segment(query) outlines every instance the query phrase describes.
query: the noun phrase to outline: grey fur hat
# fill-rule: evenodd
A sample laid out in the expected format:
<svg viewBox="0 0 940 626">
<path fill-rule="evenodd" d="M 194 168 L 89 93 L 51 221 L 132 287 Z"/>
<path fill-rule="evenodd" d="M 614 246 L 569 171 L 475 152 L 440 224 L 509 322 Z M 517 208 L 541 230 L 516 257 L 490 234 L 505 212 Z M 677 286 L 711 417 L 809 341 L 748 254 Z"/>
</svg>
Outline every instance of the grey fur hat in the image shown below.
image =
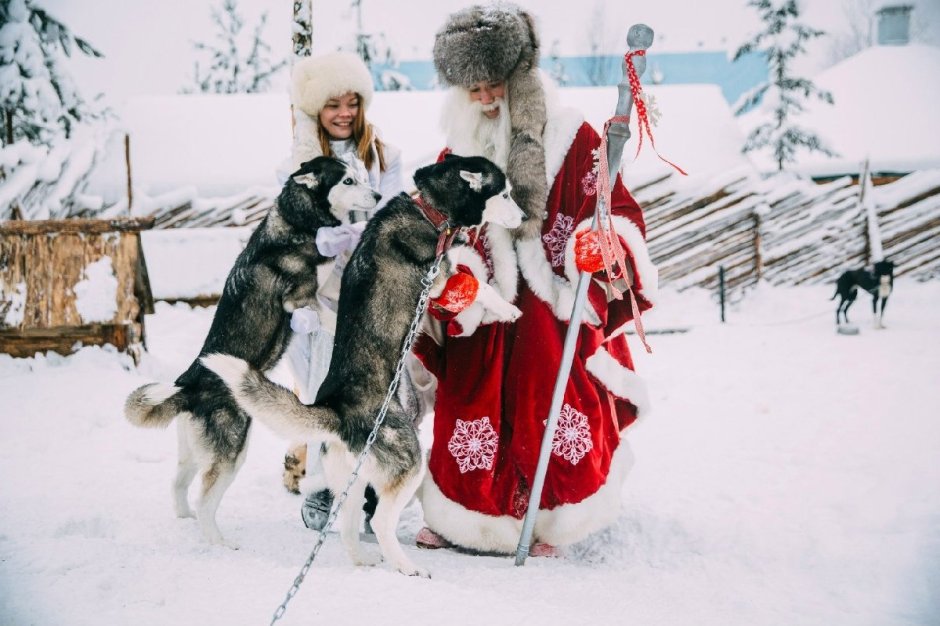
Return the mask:
<svg viewBox="0 0 940 626">
<path fill-rule="evenodd" d="M 510 149 L 506 172 L 513 189 L 512 196 L 527 215 L 527 220 L 517 230 L 517 236 L 527 238 L 539 236 L 548 193 L 545 170 L 545 158 L 542 134 L 546 123 L 545 96 L 538 74 L 539 42 L 532 16 L 514 4 L 499 3 L 492 5 L 477 5 L 459 11 L 451 15 L 436 35 L 433 51 L 434 63 L 441 81 L 449 85 L 468 88 L 481 81 L 506 81 L 511 128 Z"/>
</svg>

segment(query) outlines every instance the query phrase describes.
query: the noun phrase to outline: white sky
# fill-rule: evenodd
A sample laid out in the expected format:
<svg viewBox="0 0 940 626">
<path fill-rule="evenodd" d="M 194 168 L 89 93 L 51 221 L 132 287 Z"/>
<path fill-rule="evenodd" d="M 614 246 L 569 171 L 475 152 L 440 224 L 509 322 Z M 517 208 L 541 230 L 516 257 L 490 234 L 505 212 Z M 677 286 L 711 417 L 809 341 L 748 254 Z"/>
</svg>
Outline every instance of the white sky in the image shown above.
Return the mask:
<svg viewBox="0 0 940 626">
<path fill-rule="evenodd" d="M 103 61 L 80 61 L 76 73 L 81 85 L 91 92 L 103 91 L 113 98 L 146 93 L 168 94 L 177 92 L 192 74 L 192 41 L 208 41 L 213 35 L 209 7 L 221 5 L 221 0 L 34 0 L 90 41 L 107 56 Z M 596 10 L 602 15 L 605 31 L 601 37 L 613 52 L 620 48 L 629 25 L 644 21 L 658 33 L 653 50 L 734 49 L 758 24 L 757 13 L 742 0 L 660 0 L 634 1 L 597 0 L 582 2 L 521 0 L 517 3 L 531 10 L 537 18 L 545 51 L 558 39 L 560 54 L 585 53 L 589 39 L 589 27 Z M 401 58 L 429 59 L 434 34 L 449 13 L 472 3 L 465 0 L 363 0 L 363 25 L 367 30 L 382 31 Z M 347 0 L 328 2 L 314 0 L 314 52 L 323 52 L 349 41 L 355 28 L 356 17 Z M 262 11 L 269 14 L 265 38 L 277 54 L 288 54 L 290 43 L 291 0 L 239 0 L 239 6 L 249 26 L 253 26 Z M 832 32 L 846 29 L 843 2 L 866 2 L 862 0 L 804 0 L 803 16 L 806 22 Z M 914 0 L 924 28 L 940 29 L 940 0 Z M 824 50 L 815 50 L 815 65 L 823 64 Z"/>
</svg>

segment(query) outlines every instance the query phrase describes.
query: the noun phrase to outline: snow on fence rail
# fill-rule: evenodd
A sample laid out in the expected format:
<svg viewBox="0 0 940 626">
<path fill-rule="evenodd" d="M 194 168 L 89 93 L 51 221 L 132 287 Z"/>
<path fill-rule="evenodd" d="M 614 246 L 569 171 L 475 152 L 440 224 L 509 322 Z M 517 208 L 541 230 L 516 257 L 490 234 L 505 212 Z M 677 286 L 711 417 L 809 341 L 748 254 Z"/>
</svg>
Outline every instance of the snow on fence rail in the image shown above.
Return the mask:
<svg viewBox="0 0 940 626">
<path fill-rule="evenodd" d="M 691 192 L 670 175 L 635 187 L 634 194 L 646 214 L 651 255 L 660 272 L 660 283 L 680 289 L 696 286 L 717 289 L 719 265 L 726 268 L 726 288 L 735 289 L 750 286 L 762 278 L 772 284 L 794 284 L 833 281 L 843 270 L 867 264 L 869 247 L 866 214 L 858 202 L 857 185 L 851 177 L 844 177 L 822 184 L 786 173 L 762 179 L 755 173 L 729 177 L 717 187 L 707 182 Z M 896 275 L 909 275 L 922 280 L 940 276 L 940 170 L 917 172 L 874 188 L 873 194 L 881 229 L 885 255 L 897 264 Z"/>
<path fill-rule="evenodd" d="M 717 289 L 719 265 L 726 268 L 726 288 L 739 289 L 763 279 L 774 285 L 832 281 L 841 271 L 866 264 L 869 246 L 865 211 L 859 206 L 856 181 L 847 176 L 819 184 L 807 178 L 785 172 L 764 178 L 747 167 L 690 183 L 669 175 L 631 186 L 646 215 L 651 256 L 660 269 L 660 283 L 680 289 L 696 286 Z M 896 273 L 926 280 L 940 275 L 940 170 L 925 170 L 892 180 L 882 180 L 873 190 L 885 254 L 897 264 Z M 117 217 L 128 213 L 126 200 L 94 211 L 80 196 L 81 168 L 73 167 L 64 180 L 48 174 L 51 164 L 41 164 L 43 156 L 14 145 L 15 150 L 4 150 L 0 164 L 0 220 L 10 217 L 12 206 L 36 207 L 22 211 L 26 217 L 73 216 Z M 279 188 L 254 186 L 230 197 L 200 198 L 193 187 L 181 187 L 162 196 L 134 198 L 133 215 L 153 218 L 156 229 L 250 225 L 260 220 L 274 203 Z M 60 167 L 73 159 L 49 154 L 45 156 Z M 76 191 L 77 199 L 65 193 L 67 187 Z M 93 158 L 87 156 L 79 161 L 86 164 Z"/>
</svg>

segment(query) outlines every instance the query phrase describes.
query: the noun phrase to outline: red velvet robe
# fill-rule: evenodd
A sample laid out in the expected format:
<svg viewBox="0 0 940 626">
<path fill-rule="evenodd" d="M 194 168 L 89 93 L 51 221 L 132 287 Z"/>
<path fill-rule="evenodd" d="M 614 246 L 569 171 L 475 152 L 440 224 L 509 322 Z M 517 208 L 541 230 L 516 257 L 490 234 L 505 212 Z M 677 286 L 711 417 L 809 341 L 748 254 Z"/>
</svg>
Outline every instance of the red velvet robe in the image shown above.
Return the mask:
<svg viewBox="0 0 940 626">
<path fill-rule="evenodd" d="M 420 337 L 415 351 L 438 380 L 429 471 L 421 492 L 427 526 L 456 544 L 484 551 L 514 552 L 529 498 L 577 282 L 573 256 L 573 233 L 590 227 L 596 200 L 591 182 L 595 149 L 601 144 L 596 131 L 578 119 L 556 124 L 555 159 L 546 140 L 546 162 L 561 161 L 551 186 L 541 240 L 513 244 L 506 234 L 485 233 L 472 249 L 465 248 L 455 262 L 481 280 L 488 280 L 523 312 L 515 323 L 464 323 L 461 316 L 431 310 L 446 328 L 442 347 L 427 335 Z M 589 288 L 589 299 L 553 445 L 535 531 L 535 540 L 561 545 L 577 541 L 614 520 L 619 511 L 620 485 L 633 460 L 621 434 L 647 405 L 645 387 L 635 372 L 624 334 L 617 332 L 633 317 L 629 299 L 609 301 L 599 273 Z M 640 310 L 649 308 L 657 277 L 645 247 L 643 214 L 618 177 L 611 196 L 616 227 L 630 259 Z"/>
</svg>

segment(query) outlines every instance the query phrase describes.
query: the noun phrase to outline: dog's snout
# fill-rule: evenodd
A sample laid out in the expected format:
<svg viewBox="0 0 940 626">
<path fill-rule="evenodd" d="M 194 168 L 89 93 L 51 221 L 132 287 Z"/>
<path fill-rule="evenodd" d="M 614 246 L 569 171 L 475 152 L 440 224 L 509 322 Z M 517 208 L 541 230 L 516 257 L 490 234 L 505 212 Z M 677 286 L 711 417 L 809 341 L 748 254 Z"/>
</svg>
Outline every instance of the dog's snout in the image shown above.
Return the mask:
<svg viewBox="0 0 940 626">
<path fill-rule="evenodd" d="M 381 198 L 381 194 L 378 193 L 374 191 L 372 193 L 373 198 L 377 203 Z"/>
</svg>

